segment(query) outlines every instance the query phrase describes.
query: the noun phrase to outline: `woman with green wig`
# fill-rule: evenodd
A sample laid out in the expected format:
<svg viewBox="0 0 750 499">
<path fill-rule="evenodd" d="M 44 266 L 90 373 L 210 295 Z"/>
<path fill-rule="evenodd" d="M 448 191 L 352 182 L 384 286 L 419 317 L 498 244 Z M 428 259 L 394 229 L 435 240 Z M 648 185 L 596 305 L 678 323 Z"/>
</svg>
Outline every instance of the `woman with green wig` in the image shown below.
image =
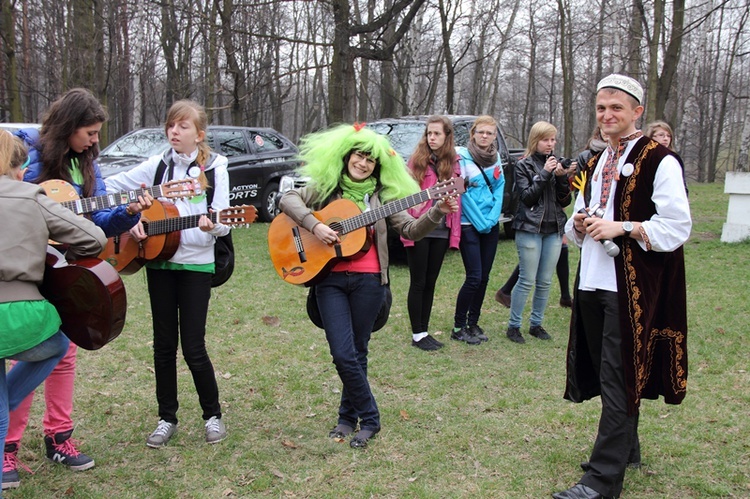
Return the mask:
<svg viewBox="0 0 750 499">
<path fill-rule="evenodd" d="M 406 239 L 418 240 L 433 230 L 447 213 L 458 211 L 458 203 L 453 198 L 439 202 L 417 220 L 403 210 L 377 222 L 367 228 L 373 242 L 362 257 L 338 260 L 326 276 L 316 284 L 316 298 L 333 361 L 343 384 L 337 424 L 329 433 L 330 438 L 343 439 L 351 435 L 350 447 L 364 448 L 381 427 L 380 415 L 367 378 L 368 344 L 377 315 L 385 299 L 385 287 L 388 283 L 387 223 Z M 340 125 L 324 131 L 308 135 L 301 140 L 300 155 L 304 165 L 299 173 L 311 179 L 302 189 L 288 191 L 280 200 L 280 209 L 297 224 L 312 233 L 323 243 L 332 245 L 340 242 L 337 232 L 314 216 L 313 211 L 321 209 L 334 200 L 343 198 L 353 201 L 363 211 L 376 209 L 383 204 L 417 193 L 419 188 L 408 172 L 402 159 L 391 147 L 387 139 L 360 124 Z"/>
</svg>

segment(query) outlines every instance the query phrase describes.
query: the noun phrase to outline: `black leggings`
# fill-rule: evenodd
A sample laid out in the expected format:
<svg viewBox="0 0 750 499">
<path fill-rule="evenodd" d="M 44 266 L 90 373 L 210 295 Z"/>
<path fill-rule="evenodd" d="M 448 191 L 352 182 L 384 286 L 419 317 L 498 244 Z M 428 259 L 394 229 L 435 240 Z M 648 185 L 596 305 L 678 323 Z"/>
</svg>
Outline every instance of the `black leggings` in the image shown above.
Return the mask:
<svg viewBox="0 0 750 499">
<path fill-rule="evenodd" d="M 185 270 L 160 270 L 148 268 L 147 272 L 149 293 L 151 302 L 154 333 L 154 359 L 157 401 L 159 408 L 159 418 L 171 423 L 177 423 L 178 400 L 177 395 L 177 367 L 176 363 L 178 344 L 181 343 L 183 356 L 191 372 L 205 421 L 214 416 L 221 417 L 218 389 L 212 364 L 206 350 L 205 337 L 205 327 L 211 291 L 211 280 L 212 274 Z"/>
<path fill-rule="evenodd" d="M 449 243 L 448 239 L 430 238 L 424 238 L 411 247 L 406 247 L 407 262 L 410 270 L 410 285 L 408 293 L 407 305 L 413 334 L 428 332 L 429 323 L 433 302 L 435 287 Z"/>
</svg>

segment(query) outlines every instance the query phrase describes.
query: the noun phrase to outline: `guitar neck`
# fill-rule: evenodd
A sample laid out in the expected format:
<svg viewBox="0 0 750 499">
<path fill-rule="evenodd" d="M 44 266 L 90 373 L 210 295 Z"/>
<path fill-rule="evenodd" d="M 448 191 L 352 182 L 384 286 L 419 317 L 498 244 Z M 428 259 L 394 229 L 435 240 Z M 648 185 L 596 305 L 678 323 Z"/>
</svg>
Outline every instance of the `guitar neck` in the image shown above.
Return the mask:
<svg viewBox="0 0 750 499">
<path fill-rule="evenodd" d="M 219 212 L 213 212 L 208 214 L 200 214 L 150 221 L 143 221 L 145 233 L 150 236 L 163 234 L 198 227 L 200 217 L 204 215 L 208 217 L 213 223 L 217 223 L 219 219 Z"/>
<path fill-rule="evenodd" d="M 424 190 L 420 192 L 385 204 L 375 209 L 366 211 L 353 217 L 331 224 L 332 227 L 337 224 L 340 226 L 340 230 L 337 228 L 338 233 L 345 234 L 366 226 L 370 225 L 381 219 L 405 210 L 430 199 L 429 190 Z"/>
<path fill-rule="evenodd" d="M 138 197 L 149 193 L 154 198 L 163 196 L 162 185 L 152 186 L 153 187 L 142 188 L 87 198 L 65 201 L 61 204 L 78 215 L 80 215 L 103 209 L 113 208 L 119 206 L 129 204 L 138 201 Z"/>
</svg>

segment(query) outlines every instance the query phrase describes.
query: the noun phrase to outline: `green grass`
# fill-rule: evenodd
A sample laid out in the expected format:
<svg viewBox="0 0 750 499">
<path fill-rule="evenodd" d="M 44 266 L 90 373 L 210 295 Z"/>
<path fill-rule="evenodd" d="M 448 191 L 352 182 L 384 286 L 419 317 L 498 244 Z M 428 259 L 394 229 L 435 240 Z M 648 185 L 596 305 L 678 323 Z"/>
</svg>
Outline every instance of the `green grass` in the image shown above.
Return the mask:
<svg viewBox="0 0 750 499">
<path fill-rule="evenodd" d="M 238 267 L 231 281 L 213 292 L 208 329 L 208 347 L 216 370 L 229 436 L 221 445 L 204 444 L 201 414 L 189 372 L 180 358 L 180 429 L 166 449 L 147 449 L 145 439 L 157 422 L 151 350 L 150 312 L 143 273 L 125 277 L 129 301 L 128 319 L 123 335 L 98 352 L 80 351 L 74 418 L 82 449 L 96 459 L 96 468 L 76 474 L 44 460 L 41 433 L 41 395 L 35 404 L 20 456 L 35 472 L 33 476 L 21 471 L 22 487 L 6 492 L 6 498 L 67 497 L 94 498 L 136 497 L 179 498 L 248 497 L 543 497 L 574 484 L 582 473 L 577 464 L 587 459 L 595 436 L 600 406 L 599 399 L 576 405 L 562 400 L 569 310 L 558 307 L 559 289 L 554 285 L 544 324 L 555 339 L 544 343 L 528 336 L 526 345 L 513 344 L 504 337 L 509 312 L 491 299 L 517 262 L 512 241 L 501 240 L 481 322 L 491 341 L 478 347 L 457 344 L 448 338 L 456 295 L 464 271 L 458 253 L 449 253 L 439 280 L 432 320 L 432 333 L 447 344 L 441 351 L 427 353 L 411 347 L 406 304 L 408 269 L 400 265 L 392 268 L 394 302 L 389 323 L 372 337 L 369 375 L 382 415 L 383 431 L 364 452 L 325 438 L 335 422 L 340 385 L 322 332 L 309 323 L 304 310 L 305 289 L 283 283 L 270 264 L 266 242 L 267 223 L 234 232 Z M 694 230 L 686 249 L 688 280 L 690 378 L 687 397 L 681 406 L 669 406 L 660 401 L 644 401 L 640 426 L 645 469 L 627 472 L 623 497 L 750 497 L 750 337 L 746 328 L 750 322 L 750 243 L 722 244 L 719 240 L 728 202 L 721 185 L 691 185 Z M 575 269 L 579 253 L 573 249 L 569 263 Z"/>
</svg>

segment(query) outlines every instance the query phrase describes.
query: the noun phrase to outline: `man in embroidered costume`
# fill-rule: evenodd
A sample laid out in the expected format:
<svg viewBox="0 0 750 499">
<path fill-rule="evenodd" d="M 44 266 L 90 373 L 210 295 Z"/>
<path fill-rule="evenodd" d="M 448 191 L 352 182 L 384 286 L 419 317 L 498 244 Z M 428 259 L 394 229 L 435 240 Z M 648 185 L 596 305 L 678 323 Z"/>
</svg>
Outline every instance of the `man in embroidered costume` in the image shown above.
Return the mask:
<svg viewBox="0 0 750 499">
<path fill-rule="evenodd" d="M 643 112 L 643 89 L 637 81 L 624 75 L 613 74 L 602 79 L 597 86 L 596 115 L 601 131 L 609 137 L 609 146 L 583 166 L 585 183 L 575 203 L 574 215 L 566 225 L 566 235 L 581 248 L 567 356 L 566 399 L 577 403 L 601 395 L 602 407 L 597 436 L 589 461 L 581 465 L 585 473 L 577 485 L 552 495 L 559 499 L 617 497 L 621 493 L 626 467 L 640 467 L 640 449 L 637 431 L 640 400 L 663 397 L 666 403 L 679 404 L 685 396 L 687 377 L 687 334 L 686 295 L 683 245 L 688 239 L 692 225 L 679 158 L 666 148 L 642 135 L 635 125 Z M 604 210 L 601 219 L 578 212 L 596 204 Z M 615 257 L 608 256 L 602 240 L 612 240 L 621 250 Z"/>
</svg>

